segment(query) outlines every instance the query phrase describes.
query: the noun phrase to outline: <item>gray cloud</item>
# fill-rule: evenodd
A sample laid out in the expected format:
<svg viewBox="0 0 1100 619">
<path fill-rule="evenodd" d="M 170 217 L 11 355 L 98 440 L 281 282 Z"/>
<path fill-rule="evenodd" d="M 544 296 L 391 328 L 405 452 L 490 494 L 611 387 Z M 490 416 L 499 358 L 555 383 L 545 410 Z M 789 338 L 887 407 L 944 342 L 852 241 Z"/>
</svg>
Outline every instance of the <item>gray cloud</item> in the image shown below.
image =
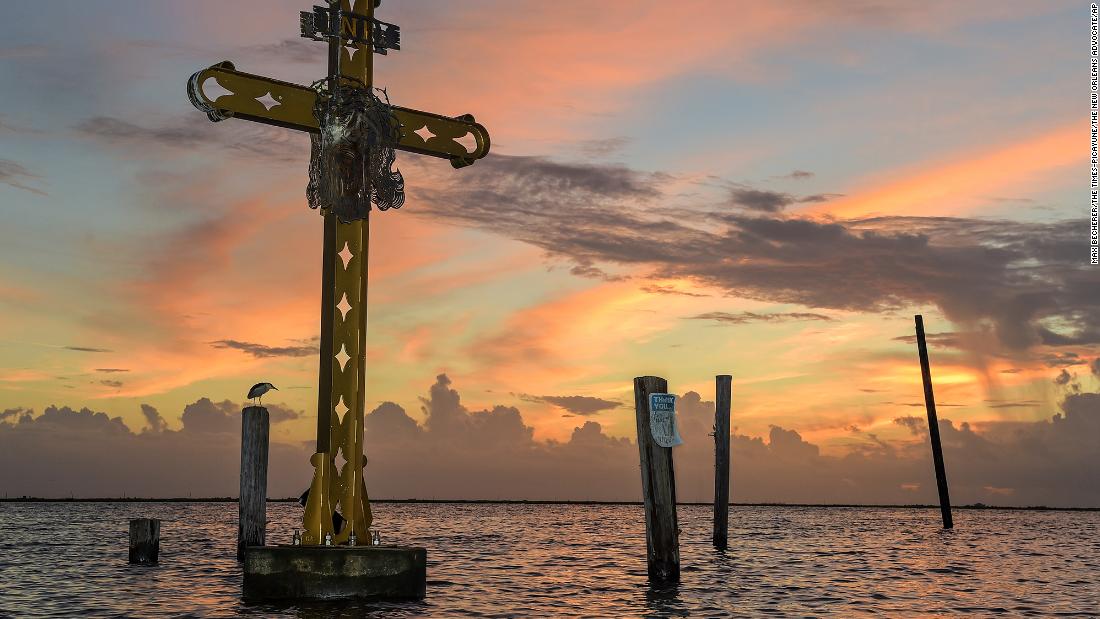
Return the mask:
<svg viewBox="0 0 1100 619">
<path fill-rule="evenodd" d="M 637 448 L 630 439 L 609 437 L 599 423 L 589 420 L 574 429 L 567 441 L 536 441 L 517 408 L 500 405 L 474 412 L 465 407 L 447 375 L 439 375 L 421 402 L 422 424 L 389 401 L 372 410 L 365 419 L 368 487 L 375 498 L 469 498 L 639 500 Z M 203 398 L 185 407 L 182 430 L 172 431 L 155 407 L 142 406 L 146 429 L 135 434 L 119 419 L 89 410 L 51 407 L 37 417 L 24 409 L 8 409 L 0 418 L 0 486 L 13 495 L 142 496 L 235 496 L 239 461 L 239 406 Z M 1073 393 L 1064 398 L 1060 411 L 1045 421 L 983 424 L 981 433 L 968 424 L 940 419 L 940 429 L 953 497 L 958 504 L 978 502 L 1015 505 L 1100 506 L 1100 489 L 1092 474 L 1100 447 L 1100 393 Z M 750 502 L 935 503 L 936 492 L 923 417 L 901 417 L 895 423 L 910 430 L 912 438 L 889 442 L 853 427 L 853 451 L 842 457 L 828 455 L 793 429 L 773 426 L 765 437 L 731 436 L 733 500 Z M 675 450 L 678 497 L 685 501 L 709 501 L 713 480 L 713 403 L 690 391 L 679 398 L 680 431 L 686 442 Z M 297 496 L 309 482 L 312 445 L 271 442 L 270 496 Z M 40 464 L 29 468 L 19 464 L 29 460 Z"/>
<path fill-rule="evenodd" d="M 317 65 L 323 62 L 324 56 L 320 52 L 316 42 L 299 38 L 285 39 L 277 43 L 258 45 L 246 47 L 242 51 L 262 58 L 266 61 L 277 61 L 313 65 Z"/>
<path fill-rule="evenodd" d="M 710 295 L 688 291 L 680 290 L 672 287 L 659 285 L 653 284 L 655 285 L 647 285 L 640 288 L 642 291 L 654 294 L 660 294 L 677 295 L 693 297 L 709 297 Z"/>
<path fill-rule="evenodd" d="M 1025 400 L 1015 401 L 993 400 L 985 400 L 984 404 L 986 408 L 994 409 L 1005 408 L 1037 408 L 1041 406 L 1042 402 L 1038 400 Z"/>
<path fill-rule="evenodd" d="M 302 357 L 316 354 L 317 346 L 306 345 L 275 347 L 260 344 L 227 339 L 210 342 L 214 348 L 224 348 L 240 350 L 258 358 L 285 357 Z"/>
<path fill-rule="evenodd" d="M 309 159 L 309 138 L 303 133 L 253 122 L 232 122 L 212 123 L 199 112 L 180 117 L 169 123 L 156 126 L 139 125 L 119 118 L 108 116 L 99 116 L 88 118 L 75 125 L 74 129 L 83 136 L 114 145 L 183 149 L 206 148 L 230 149 L 242 152 L 253 159 L 260 158 L 269 161 L 305 163 Z"/>
<path fill-rule="evenodd" d="M 130 372 L 130 369 L 112 368 L 96 368 L 95 371 L 102 373 L 117 373 Z"/>
<path fill-rule="evenodd" d="M 75 410 L 68 407 L 48 407 L 39 417 L 25 411 L 15 423 L 0 423 L 0 486 L 11 495 L 100 497 L 121 496 L 237 496 L 240 455 L 240 407 L 228 402 L 216 404 L 205 398 L 187 406 L 182 430 L 172 431 L 154 406 L 141 406 L 146 428 L 135 434 L 121 419 L 87 409 Z M 271 442 L 269 475 L 273 496 L 296 496 L 309 482 L 308 448 Z M 26 462 L 37 463 L 28 468 Z"/>
<path fill-rule="evenodd" d="M 17 407 L 0 411 L 0 423 L 10 418 L 13 418 L 31 414 L 33 412 L 28 409 Z"/>
<path fill-rule="evenodd" d="M 570 273 L 577 276 L 592 279 L 597 279 L 607 281 L 619 281 L 627 278 L 621 276 L 608 273 L 602 269 L 594 266 L 590 263 L 585 262 L 576 264 L 570 268 Z"/>
<path fill-rule="evenodd" d="M 1045 353 L 1039 356 L 1039 360 L 1047 366 L 1052 368 L 1057 367 L 1068 367 L 1086 364 L 1086 360 L 1080 357 L 1077 353 L 1071 352 L 1052 352 L 1050 353 Z"/>
<path fill-rule="evenodd" d="M 141 404 L 142 413 L 146 420 L 146 427 L 148 432 L 153 433 L 159 433 L 167 430 L 167 423 L 156 408 L 147 404 Z"/>
<path fill-rule="evenodd" d="M 787 193 L 739 186 L 731 189 L 730 193 L 733 204 L 757 212 L 775 214 L 780 212 L 788 206 L 798 203 L 817 203 L 824 202 L 843 195 L 830 193 L 814 194 L 800 197 Z"/>
<path fill-rule="evenodd" d="M 100 380 L 99 384 L 109 387 L 116 388 L 120 388 L 124 385 L 122 381 L 112 380 Z"/>
<path fill-rule="evenodd" d="M 776 178 L 794 180 L 807 180 L 814 177 L 816 175 L 812 172 L 795 169 L 790 174 L 774 177 Z"/>
<path fill-rule="evenodd" d="M 963 348 L 961 336 L 966 334 L 951 332 L 942 332 L 940 333 L 926 333 L 925 338 L 927 345 L 934 347 L 947 348 Z M 911 345 L 915 345 L 917 339 L 915 334 L 896 337 L 892 338 L 893 341 L 897 341 L 904 342 Z"/>
<path fill-rule="evenodd" d="M 1034 222 L 937 217 L 884 217 L 839 221 L 773 215 L 757 216 L 723 211 L 673 219 L 660 206 L 669 177 L 612 166 L 555 163 L 541 158 L 497 155 L 444 180 L 441 188 L 420 190 L 419 213 L 443 221 L 480 228 L 539 247 L 550 254 L 598 267 L 606 263 L 644 268 L 652 278 L 684 278 L 732 296 L 825 309 L 878 312 L 933 303 L 950 321 L 989 332 L 1008 350 L 1021 350 L 1038 345 L 1059 346 L 1100 341 L 1100 285 L 1081 257 L 1087 251 L 1078 221 Z"/>
<path fill-rule="evenodd" d="M 0 182 L 9 186 L 43 196 L 47 195 L 45 192 L 32 186 L 27 183 L 35 183 L 41 180 L 41 177 L 32 173 L 20 163 L 8 159 L 0 158 Z"/>
<path fill-rule="evenodd" d="M 838 197 L 841 197 L 845 194 L 829 193 L 823 193 L 821 194 L 814 194 L 801 197 L 798 201 L 800 203 L 820 203 L 829 201 Z"/>
<path fill-rule="evenodd" d="M 578 415 L 587 416 L 622 406 L 621 402 L 588 396 L 537 396 L 525 394 L 520 394 L 520 398 L 527 401 L 547 403 L 561 408 Z"/>
<path fill-rule="evenodd" d="M 633 141 L 630 137 L 613 137 L 612 138 L 588 140 L 581 141 L 579 145 L 580 152 L 586 156 L 598 158 L 607 157 L 620 151 L 626 146 Z"/>
<path fill-rule="evenodd" d="M 815 321 L 834 321 L 835 319 L 823 314 L 799 312 L 762 314 L 751 312 L 730 313 L 726 312 L 709 312 L 689 317 L 687 319 L 710 320 L 726 324 L 743 324 L 765 322 Z"/>
<path fill-rule="evenodd" d="M 786 193 L 748 188 L 735 188 L 731 190 L 731 199 L 734 204 L 751 210 L 772 213 L 777 213 L 798 200 L 794 196 Z"/>
<path fill-rule="evenodd" d="M 64 346 L 66 350 L 82 352 L 100 353 L 104 353 L 115 352 L 109 349 L 92 347 L 78 346 Z"/>
</svg>

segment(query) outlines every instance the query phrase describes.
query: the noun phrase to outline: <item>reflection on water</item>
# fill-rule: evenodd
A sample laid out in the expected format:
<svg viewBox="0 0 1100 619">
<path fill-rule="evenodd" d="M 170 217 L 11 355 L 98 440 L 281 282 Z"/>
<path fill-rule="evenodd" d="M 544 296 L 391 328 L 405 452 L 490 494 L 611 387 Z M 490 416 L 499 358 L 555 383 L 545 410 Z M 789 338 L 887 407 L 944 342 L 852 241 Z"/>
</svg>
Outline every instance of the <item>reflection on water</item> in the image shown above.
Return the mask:
<svg viewBox="0 0 1100 619">
<path fill-rule="evenodd" d="M 682 572 L 680 585 L 658 590 L 647 586 L 643 515 L 640 506 L 374 504 L 375 517 L 385 541 L 428 547 L 428 598 L 415 604 L 346 602 L 246 605 L 240 601 L 241 571 L 235 560 L 236 503 L 1 503 L 0 508 L 0 616 L 113 616 L 402 617 L 511 616 L 682 617 L 843 614 L 1005 614 L 1010 616 L 1095 615 L 1100 604 L 1100 512 L 958 511 L 955 531 L 940 530 L 937 510 L 838 508 L 731 507 L 730 550 L 718 553 L 709 545 L 710 509 L 702 506 L 680 507 Z M 132 567 L 127 564 L 127 520 L 133 517 L 158 517 L 163 521 L 160 566 Z M 288 543 L 301 512 L 297 504 L 269 504 L 269 542 Z"/>
</svg>

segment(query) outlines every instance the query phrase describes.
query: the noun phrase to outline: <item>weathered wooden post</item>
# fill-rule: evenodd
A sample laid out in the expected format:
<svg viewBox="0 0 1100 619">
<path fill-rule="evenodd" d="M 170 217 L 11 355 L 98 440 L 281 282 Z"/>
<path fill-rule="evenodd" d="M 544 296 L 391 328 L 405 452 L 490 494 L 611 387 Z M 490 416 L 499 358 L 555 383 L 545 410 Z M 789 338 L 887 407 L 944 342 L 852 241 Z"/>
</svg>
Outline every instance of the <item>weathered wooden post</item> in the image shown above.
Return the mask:
<svg viewBox="0 0 1100 619">
<path fill-rule="evenodd" d="M 140 518 L 142 519 L 130 519 L 129 524 L 129 564 L 152 565 L 158 563 L 159 549 L 160 519 Z"/>
<path fill-rule="evenodd" d="M 662 447 L 655 442 L 650 425 L 650 395 L 656 393 L 667 393 L 667 381 L 663 378 L 652 376 L 634 378 L 637 436 L 639 449 L 646 527 L 648 575 L 652 584 L 676 583 L 679 579 L 678 523 L 676 514 L 675 479 L 671 447 Z"/>
<path fill-rule="evenodd" d="M 938 425 L 938 421 L 932 383 L 922 315 L 915 315 L 916 335 L 924 389 L 930 440 L 937 483 L 943 526 L 946 530 L 954 527 L 951 510 L 948 486 Z"/>
<path fill-rule="evenodd" d="M 243 561 L 245 547 L 250 546 L 265 546 L 266 520 L 266 499 L 269 441 L 269 412 L 264 406 L 249 406 L 244 409 L 242 417 L 240 482 L 239 495 L 239 521 L 237 551 L 237 561 Z"/>
<path fill-rule="evenodd" d="M 715 446 L 715 477 L 714 500 L 713 543 L 716 549 L 725 550 L 728 545 L 729 485 L 730 463 L 730 426 L 731 388 L 732 376 L 719 374 L 716 378 L 716 401 L 714 430 Z"/>
</svg>

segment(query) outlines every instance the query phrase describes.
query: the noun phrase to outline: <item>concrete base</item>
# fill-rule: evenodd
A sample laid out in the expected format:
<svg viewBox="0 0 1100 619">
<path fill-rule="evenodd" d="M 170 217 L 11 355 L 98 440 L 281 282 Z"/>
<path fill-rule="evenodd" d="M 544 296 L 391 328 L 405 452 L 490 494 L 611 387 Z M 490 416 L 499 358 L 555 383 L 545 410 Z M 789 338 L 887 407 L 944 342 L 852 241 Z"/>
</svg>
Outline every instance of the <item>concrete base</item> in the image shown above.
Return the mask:
<svg viewBox="0 0 1100 619">
<path fill-rule="evenodd" d="M 243 597 L 247 600 L 358 598 L 377 599 L 421 599 L 425 596 L 426 578 L 426 552 L 425 548 L 387 546 L 250 546 L 245 549 L 244 564 Z"/>
</svg>

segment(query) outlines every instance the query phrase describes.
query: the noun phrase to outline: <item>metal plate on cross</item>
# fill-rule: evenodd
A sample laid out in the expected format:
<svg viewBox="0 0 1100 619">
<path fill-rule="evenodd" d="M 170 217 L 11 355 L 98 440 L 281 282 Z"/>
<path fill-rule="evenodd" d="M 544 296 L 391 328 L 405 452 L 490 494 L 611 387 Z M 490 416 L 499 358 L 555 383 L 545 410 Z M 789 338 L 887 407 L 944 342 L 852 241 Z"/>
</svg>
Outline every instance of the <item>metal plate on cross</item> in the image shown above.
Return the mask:
<svg viewBox="0 0 1100 619">
<path fill-rule="evenodd" d="M 659 393 L 654 393 L 649 396 L 650 429 L 654 440 L 660 447 L 672 447 L 683 443 L 678 431 L 675 406 L 676 398 L 675 394 Z"/>
</svg>

